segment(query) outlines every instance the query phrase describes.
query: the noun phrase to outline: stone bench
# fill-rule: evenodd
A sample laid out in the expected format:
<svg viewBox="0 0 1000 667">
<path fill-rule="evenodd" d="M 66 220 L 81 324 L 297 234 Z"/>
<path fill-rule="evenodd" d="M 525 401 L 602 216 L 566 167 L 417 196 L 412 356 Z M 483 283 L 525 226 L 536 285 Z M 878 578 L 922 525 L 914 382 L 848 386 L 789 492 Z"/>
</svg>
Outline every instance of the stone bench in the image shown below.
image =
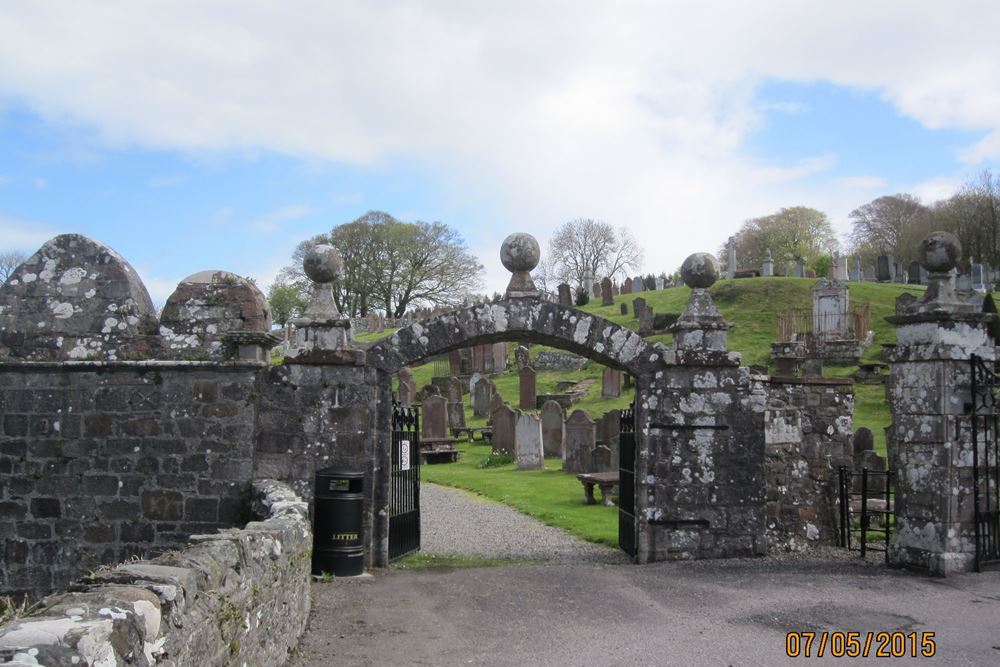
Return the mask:
<svg viewBox="0 0 1000 667">
<path fill-rule="evenodd" d="M 594 493 L 594 485 L 599 486 L 601 492 L 602 504 L 610 507 L 615 505 L 612 498 L 614 488 L 619 482 L 619 472 L 599 472 L 597 473 L 583 473 L 576 475 L 584 487 L 586 502 L 588 504 L 596 504 Z"/>
<path fill-rule="evenodd" d="M 481 435 L 479 439 L 483 442 L 487 442 L 491 440 L 492 436 L 492 427 L 453 427 L 450 429 L 454 437 L 458 438 L 464 434 L 467 438 L 468 442 L 474 442 L 476 434 Z"/>
<path fill-rule="evenodd" d="M 453 438 L 423 438 L 420 442 L 420 458 L 421 464 L 431 464 L 440 463 L 457 462 L 459 457 L 459 453 L 454 447 L 457 441 Z"/>
</svg>

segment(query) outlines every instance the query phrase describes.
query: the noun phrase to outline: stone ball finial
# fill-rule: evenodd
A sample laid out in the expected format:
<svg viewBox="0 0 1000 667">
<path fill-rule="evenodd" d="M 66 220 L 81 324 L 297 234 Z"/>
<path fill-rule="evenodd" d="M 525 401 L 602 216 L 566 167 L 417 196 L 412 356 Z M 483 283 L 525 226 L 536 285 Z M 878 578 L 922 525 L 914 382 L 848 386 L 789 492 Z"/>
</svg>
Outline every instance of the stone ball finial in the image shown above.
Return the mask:
<svg viewBox="0 0 1000 667">
<path fill-rule="evenodd" d="M 319 244 L 310 249 L 303 258 L 303 269 L 309 278 L 316 283 L 330 283 L 342 274 L 343 262 L 341 254 L 332 246 L 325 244 Z"/>
<path fill-rule="evenodd" d="M 918 260 L 922 267 L 932 273 L 946 273 L 956 266 L 961 256 L 962 251 L 961 244 L 957 236 L 949 232 L 937 231 L 928 235 L 918 246 Z"/>
<path fill-rule="evenodd" d="M 531 234 L 518 232 L 510 235 L 504 240 L 500 250 L 500 259 L 505 268 L 514 273 L 521 272 L 529 272 L 537 266 L 540 260 L 540 247 L 536 239 Z"/>
<path fill-rule="evenodd" d="M 687 257 L 681 266 L 681 275 L 685 284 L 692 288 L 709 288 L 719 279 L 720 269 L 716 259 L 711 253 L 698 252 Z"/>
</svg>

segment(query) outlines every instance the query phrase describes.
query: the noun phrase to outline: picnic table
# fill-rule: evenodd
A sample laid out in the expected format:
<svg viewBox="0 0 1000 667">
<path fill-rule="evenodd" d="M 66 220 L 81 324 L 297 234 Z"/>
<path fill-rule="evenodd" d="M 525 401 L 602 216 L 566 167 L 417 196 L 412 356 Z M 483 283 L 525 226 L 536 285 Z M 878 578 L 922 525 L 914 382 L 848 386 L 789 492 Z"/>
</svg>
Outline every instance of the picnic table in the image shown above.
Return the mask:
<svg viewBox="0 0 1000 667">
<path fill-rule="evenodd" d="M 619 482 L 619 474 L 616 470 L 609 472 L 583 473 L 576 475 L 584 487 L 586 502 L 588 504 L 596 504 L 594 493 L 594 486 L 597 485 L 601 490 L 602 503 L 606 506 L 615 506 L 612 497 L 614 488 Z"/>
</svg>

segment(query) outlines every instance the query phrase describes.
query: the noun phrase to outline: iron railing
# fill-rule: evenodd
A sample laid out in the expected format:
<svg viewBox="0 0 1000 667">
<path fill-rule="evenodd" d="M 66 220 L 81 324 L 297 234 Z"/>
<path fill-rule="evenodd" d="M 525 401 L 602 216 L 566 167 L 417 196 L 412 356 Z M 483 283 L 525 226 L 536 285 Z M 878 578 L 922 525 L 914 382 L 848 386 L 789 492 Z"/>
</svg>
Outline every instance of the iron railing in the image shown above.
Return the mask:
<svg viewBox="0 0 1000 667">
<path fill-rule="evenodd" d="M 846 466 L 840 466 L 839 474 L 840 533 L 839 538 L 839 545 L 852 551 L 859 551 L 861 558 L 865 558 L 868 551 L 884 552 L 888 564 L 888 551 L 894 519 L 894 492 L 892 471 L 874 471 L 863 468 L 859 473 Z M 872 534 L 882 537 L 882 547 L 873 545 L 870 538 Z"/>
</svg>

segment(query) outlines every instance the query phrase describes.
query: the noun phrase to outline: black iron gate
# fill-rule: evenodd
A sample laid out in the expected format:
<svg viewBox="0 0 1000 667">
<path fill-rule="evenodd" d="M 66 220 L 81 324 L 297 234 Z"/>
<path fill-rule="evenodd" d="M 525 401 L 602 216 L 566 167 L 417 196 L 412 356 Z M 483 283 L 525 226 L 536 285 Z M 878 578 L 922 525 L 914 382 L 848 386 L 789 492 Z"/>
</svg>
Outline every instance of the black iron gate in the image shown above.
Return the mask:
<svg viewBox="0 0 1000 667">
<path fill-rule="evenodd" d="M 419 455 L 419 412 L 417 408 L 404 408 L 394 403 L 392 418 L 392 440 L 389 519 L 389 562 L 420 550 Z"/>
<path fill-rule="evenodd" d="M 997 436 L 997 408 L 996 391 L 999 383 L 992 362 L 988 362 L 973 354 L 971 360 L 971 387 L 972 403 L 969 408 L 973 446 L 973 491 L 976 571 L 981 571 L 983 566 L 1000 564 L 1000 460 L 1000 449 Z"/>
<path fill-rule="evenodd" d="M 840 533 L 839 540 L 840 547 L 859 552 L 863 559 L 869 550 L 883 552 L 888 563 L 888 546 L 890 542 L 893 523 L 893 473 L 889 471 L 875 471 L 864 468 L 858 473 L 845 466 L 840 466 L 839 473 Z"/>
<path fill-rule="evenodd" d="M 620 459 L 619 478 L 619 547 L 634 559 L 636 555 L 635 485 L 635 412 L 634 407 L 621 411 L 619 449 Z"/>
</svg>

